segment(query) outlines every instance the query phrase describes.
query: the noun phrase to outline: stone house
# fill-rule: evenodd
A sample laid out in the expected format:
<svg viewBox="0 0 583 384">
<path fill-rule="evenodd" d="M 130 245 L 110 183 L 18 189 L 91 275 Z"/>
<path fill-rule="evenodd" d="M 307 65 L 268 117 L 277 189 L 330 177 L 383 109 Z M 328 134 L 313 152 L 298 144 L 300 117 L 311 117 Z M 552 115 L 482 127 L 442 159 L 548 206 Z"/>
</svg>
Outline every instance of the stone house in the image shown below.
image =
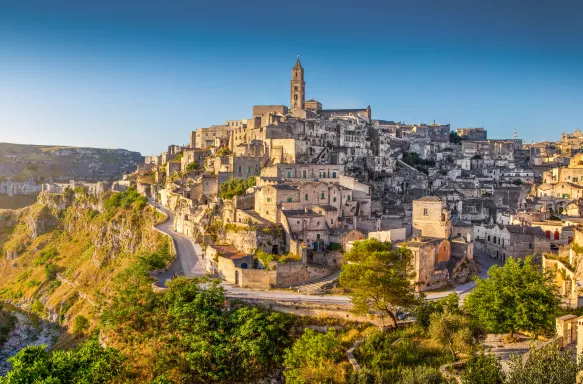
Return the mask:
<svg viewBox="0 0 583 384">
<path fill-rule="evenodd" d="M 245 269 L 253 269 L 254 256 L 243 252 L 239 252 L 235 247 L 228 245 L 208 245 L 205 251 L 206 269 L 209 273 L 216 274 L 222 279 L 232 284 L 239 285 L 239 274 L 236 268 Z"/>
<path fill-rule="evenodd" d="M 317 179 L 321 181 L 338 181 L 340 177 L 344 175 L 344 165 L 330 164 L 297 164 L 280 163 L 272 166 L 263 168 L 261 171 L 261 176 L 278 178 L 286 180 L 312 180 Z"/>
<path fill-rule="evenodd" d="M 412 222 L 412 234 L 414 237 L 418 236 L 439 238 L 444 239 L 448 239 L 451 235 L 451 216 L 450 212 L 446 207 L 445 202 L 435 196 L 427 196 L 413 201 Z"/>
<path fill-rule="evenodd" d="M 309 249 L 317 251 L 326 249 L 329 245 L 329 227 L 324 216 L 309 209 L 305 208 L 304 210 L 286 210 L 282 211 L 282 223 L 286 236 L 286 243 L 291 244 L 292 239 L 297 243 L 302 243 Z M 297 254 L 302 254 L 296 249 L 290 249 L 290 252 Z"/>
<path fill-rule="evenodd" d="M 504 261 L 510 256 L 522 259 L 530 255 L 541 256 L 545 253 L 550 252 L 550 242 L 541 228 L 517 225 L 512 225 L 502 226 L 497 224 L 493 225 L 483 225 L 474 225 L 475 244 L 475 248 L 485 253 L 491 257 Z"/>
<path fill-rule="evenodd" d="M 448 283 L 449 275 L 447 264 L 450 259 L 451 253 L 451 245 L 448 239 L 430 238 L 421 237 L 401 244 L 412 252 L 414 269 L 416 274 L 415 282 L 419 291 L 443 287 Z"/>
<path fill-rule="evenodd" d="M 455 236 L 450 238 L 451 250 L 451 257 L 455 258 L 459 260 L 466 258 L 471 260 L 473 259 L 474 249 L 474 242 L 470 238 L 469 234 L 467 237 L 459 236 Z"/>
</svg>

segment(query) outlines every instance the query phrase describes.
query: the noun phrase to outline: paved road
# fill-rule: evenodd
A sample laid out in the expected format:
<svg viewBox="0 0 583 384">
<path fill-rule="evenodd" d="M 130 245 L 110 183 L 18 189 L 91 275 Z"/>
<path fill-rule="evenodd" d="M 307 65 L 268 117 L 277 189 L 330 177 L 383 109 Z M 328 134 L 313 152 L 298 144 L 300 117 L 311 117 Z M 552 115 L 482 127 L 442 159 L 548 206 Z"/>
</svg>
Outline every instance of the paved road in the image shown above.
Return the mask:
<svg viewBox="0 0 583 384">
<path fill-rule="evenodd" d="M 453 292 L 457 293 L 460 297 L 460 305 L 464 299 L 475 286 L 474 280 L 469 282 L 461 285 L 451 289 L 445 291 L 435 292 L 426 292 L 426 300 L 437 300 L 446 296 Z M 481 278 L 486 278 L 489 268 L 494 265 L 503 265 L 500 261 L 492 258 L 485 254 L 479 251 L 474 250 L 474 258 L 480 265 L 480 271 L 477 275 Z"/>
<path fill-rule="evenodd" d="M 194 244 L 192 240 L 186 236 L 172 230 L 174 219 L 174 213 L 168 209 L 155 203 L 150 203 L 168 216 L 168 220 L 163 223 L 158 225 L 156 228 L 172 237 L 174 241 L 177 253 L 177 257 L 167 271 L 157 276 L 164 283 L 175 275 L 183 275 L 188 277 L 205 276 L 205 271 L 202 256 L 202 251 L 199 244 Z M 198 254 L 196 251 L 198 247 Z"/>
</svg>

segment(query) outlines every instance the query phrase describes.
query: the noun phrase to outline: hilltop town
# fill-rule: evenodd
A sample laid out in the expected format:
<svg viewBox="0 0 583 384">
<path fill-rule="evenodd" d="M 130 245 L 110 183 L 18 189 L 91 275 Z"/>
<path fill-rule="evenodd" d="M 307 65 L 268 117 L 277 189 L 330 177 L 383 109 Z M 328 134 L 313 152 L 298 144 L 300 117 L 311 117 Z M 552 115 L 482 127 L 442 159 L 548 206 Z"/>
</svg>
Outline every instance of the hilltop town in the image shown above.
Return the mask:
<svg viewBox="0 0 583 384">
<path fill-rule="evenodd" d="M 299 57 L 292 69 L 289 105 L 253 105 L 250 117 L 192 131 L 189 146 L 170 145 L 162 154 L 146 157 L 133 173 L 114 183 L 87 184 L 91 193 L 100 194 L 110 189 L 123 190 L 131 187 L 172 212 L 173 230 L 194 241 L 205 273 L 210 273 L 237 287 L 263 289 L 292 287 L 300 292 L 315 293 L 328 291 L 336 285 L 344 251 L 349 251 L 355 241 L 371 238 L 407 247 L 413 254 L 417 290 L 424 291 L 439 288 L 454 288 L 493 263 L 503 263 L 510 256 L 523 259 L 532 254 L 538 262 L 557 264 L 569 274 L 569 283 L 561 281 L 566 302 L 578 303 L 576 259 L 569 245 L 581 236 L 577 228 L 583 214 L 583 135 L 580 131 L 562 135 L 560 141 L 528 144 L 517 138 L 490 139 L 485 128 L 451 128 L 449 124 L 414 124 L 372 119 L 371 106 L 351 109 L 325 109 L 323 103 L 312 98 L 307 101 L 303 69 Z M 69 184 L 44 184 L 45 192 L 62 192 Z"/>
<path fill-rule="evenodd" d="M 583 158 L 583 132 L 563 133 L 558 142 L 524 143 L 515 130 L 512 138 L 490 139 L 486 128 L 453 128 L 448 124 L 412 124 L 372 118 L 371 106 L 348 109 L 325 109 L 323 102 L 307 98 L 303 69 L 299 57 L 292 69 L 289 105 L 253 105 L 249 117 L 191 131 L 188 145 L 169 145 L 167 151 L 149 157 L 118 181 L 43 183 L 40 201 L 55 211 L 51 218 L 48 207 L 33 209 L 34 217 L 25 221 L 33 230 L 32 240 L 47 233 L 46 227 L 59 228 L 58 219 L 70 206 L 79 221 L 98 216 L 104 224 L 112 217 L 125 218 L 119 223 L 106 223 L 101 235 L 91 226 L 100 246 L 90 248 L 92 263 L 70 276 L 55 276 L 72 289 L 91 288 L 92 273 L 107 281 L 107 265 L 116 258 L 118 249 L 135 256 L 145 246 L 132 240 L 131 226 L 138 227 L 142 238 L 154 237 L 137 215 L 172 240 L 170 249 L 161 236 L 149 242 L 163 250 L 164 257 L 146 268 L 155 293 L 174 292 L 174 277 L 218 277 L 224 298 L 287 313 L 386 326 L 378 308 L 355 314 L 353 291 L 339 283 L 348 265 L 346 257 L 379 246 L 388 254 L 410 256 L 411 268 L 403 285 L 414 287 L 411 302 L 389 303 L 394 328 L 415 322 L 423 336 L 443 345 L 447 343 L 434 334 L 429 324 L 450 321 L 446 328 L 457 327 L 470 336 L 463 342 L 467 358 L 476 359 L 477 343 L 509 361 L 505 343 L 515 343 L 514 351 L 528 356 L 528 343 L 537 342 L 537 332 L 552 329 L 551 319 L 556 316 L 556 335 L 547 342 L 564 347 L 577 343 L 578 354 L 583 354 L 583 320 L 575 315 L 559 316 L 559 303 L 566 311 L 583 306 Z M 469 313 L 476 318 L 480 300 L 510 306 L 510 295 L 500 300 L 484 299 L 484 292 L 494 292 L 485 284 L 497 280 L 487 272 L 494 265 L 510 274 L 516 268 L 537 281 L 518 290 L 510 287 L 517 306 L 524 301 L 540 308 L 541 315 L 526 314 L 523 321 L 480 318 L 489 331 L 510 332 L 510 340 L 470 335 L 482 331 L 468 322 Z M 32 252 L 13 234 L 5 254 L 10 261 Z M 347 355 L 355 374 L 360 368 L 352 353 L 367 336 L 359 333 Z M 402 336 L 422 351 L 423 343 L 405 331 Z M 534 334 L 514 339 L 514 330 L 532 330 Z M 452 366 L 436 376 L 457 377 Z M 452 364 L 459 356 L 453 348 L 447 359 Z M 198 279 L 177 279 L 179 286 L 187 281 L 199 284 Z M 539 291 L 516 298 L 532 287 Z M 157 221 L 159 213 L 170 219 L 163 223 Z M 510 318 L 519 310 L 505 311 Z M 120 336 L 114 333 L 110 324 L 109 337 Z M 119 339 L 117 345 L 126 345 L 128 341 Z"/>
</svg>

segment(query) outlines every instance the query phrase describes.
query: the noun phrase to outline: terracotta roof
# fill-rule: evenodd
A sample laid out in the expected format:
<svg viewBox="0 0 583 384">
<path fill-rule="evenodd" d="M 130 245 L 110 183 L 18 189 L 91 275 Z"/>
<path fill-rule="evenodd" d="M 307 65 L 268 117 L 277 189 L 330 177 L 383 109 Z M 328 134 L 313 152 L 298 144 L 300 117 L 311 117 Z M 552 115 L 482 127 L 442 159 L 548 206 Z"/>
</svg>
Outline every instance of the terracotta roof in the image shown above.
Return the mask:
<svg viewBox="0 0 583 384">
<path fill-rule="evenodd" d="M 216 249 L 220 257 L 221 256 L 230 259 L 237 259 L 242 258 L 248 256 L 248 254 L 239 251 L 234 247 L 230 245 L 211 245 L 210 247 Z"/>
</svg>

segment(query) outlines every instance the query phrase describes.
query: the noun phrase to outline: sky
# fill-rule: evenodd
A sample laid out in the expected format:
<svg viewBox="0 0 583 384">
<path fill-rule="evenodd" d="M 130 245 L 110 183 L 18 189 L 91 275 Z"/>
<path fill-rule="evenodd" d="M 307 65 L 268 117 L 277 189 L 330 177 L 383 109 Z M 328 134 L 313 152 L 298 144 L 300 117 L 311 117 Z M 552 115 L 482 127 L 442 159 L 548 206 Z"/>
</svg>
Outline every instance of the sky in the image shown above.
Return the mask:
<svg viewBox="0 0 583 384">
<path fill-rule="evenodd" d="M 228 120 L 250 118 L 253 104 L 289 104 L 289 79 L 298 53 L 305 71 L 306 97 L 318 99 L 326 108 L 359 108 L 371 105 L 373 118 L 406 122 L 451 124 L 452 129 L 460 127 L 485 127 L 490 138 L 512 138 L 514 128 L 524 141 L 558 140 L 561 133 L 583 128 L 581 117 L 583 102 L 583 1 L 450 0 L 360 1 L 196 1 L 54 0 L 50 1 L 0 0 L 0 142 L 120 148 L 138 151 L 145 155 L 163 152 L 169 144 L 188 144 L 190 131 Z"/>
</svg>

